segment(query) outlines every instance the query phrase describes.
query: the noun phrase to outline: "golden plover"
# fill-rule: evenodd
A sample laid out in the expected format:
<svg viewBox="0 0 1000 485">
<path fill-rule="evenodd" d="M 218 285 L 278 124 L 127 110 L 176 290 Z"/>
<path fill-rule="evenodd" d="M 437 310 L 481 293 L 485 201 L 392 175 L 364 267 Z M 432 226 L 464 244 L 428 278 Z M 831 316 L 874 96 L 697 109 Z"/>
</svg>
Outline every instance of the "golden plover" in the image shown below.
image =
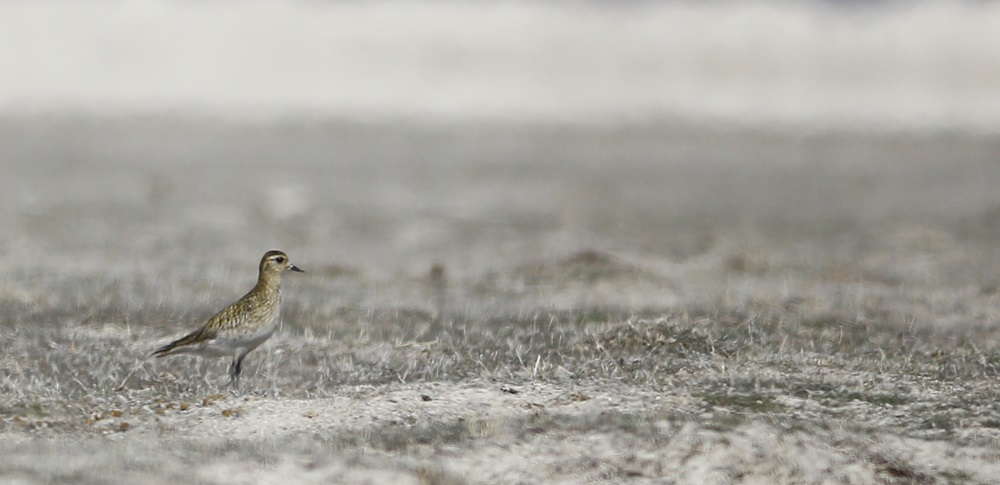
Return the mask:
<svg viewBox="0 0 1000 485">
<path fill-rule="evenodd" d="M 268 339 L 274 332 L 279 322 L 281 297 L 280 290 L 281 275 L 286 271 L 305 272 L 292 264 L 286 254 L 281 251 L 274 250 L 266 252 L 260 262 L 258 279 L 254 288 L 244 296 L 211 318 L 199 329 L 156 350 L 152 356 L 159 357 L 184 353 L 207 357 L 233 356 L 229 369 L 230 383 L 238 388 L 242 363 L 247 354 Z"/>
</svg>

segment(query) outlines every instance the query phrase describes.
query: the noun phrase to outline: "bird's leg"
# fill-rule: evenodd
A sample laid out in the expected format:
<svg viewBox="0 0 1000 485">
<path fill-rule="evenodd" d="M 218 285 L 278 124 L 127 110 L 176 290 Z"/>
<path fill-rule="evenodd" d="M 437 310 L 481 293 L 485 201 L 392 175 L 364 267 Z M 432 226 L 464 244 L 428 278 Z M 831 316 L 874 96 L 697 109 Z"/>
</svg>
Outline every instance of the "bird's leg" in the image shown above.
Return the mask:
<svg viewBox="0 0 1000 485">
<path fill-rule="evenodd" d="M 242 361 L 246 354 L 235 356 L 229 368 L 230 385 L 238 390 L 239 387 L 240 376 L 242 365 Z"/>
<path fill-rule="evenodd" d="M 249 352 L 249 349 L 235 355 L 230 367 L 230 383 L 233 387 L 238 389 L 242 367 L 243 360 Z"/>
</svg>

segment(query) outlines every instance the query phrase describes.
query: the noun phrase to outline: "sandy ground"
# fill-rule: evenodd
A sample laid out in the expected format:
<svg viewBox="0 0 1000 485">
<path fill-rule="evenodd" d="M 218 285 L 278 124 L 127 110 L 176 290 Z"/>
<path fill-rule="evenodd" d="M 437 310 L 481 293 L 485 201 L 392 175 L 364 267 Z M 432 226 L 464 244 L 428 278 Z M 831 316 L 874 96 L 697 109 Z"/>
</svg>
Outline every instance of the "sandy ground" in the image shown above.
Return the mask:
<svg viewBox="0 0 1000 485">
<path fill-rule="evenodd" d="M 994 446 L 964 446 L 942 440 L 921 440 L 893 434 L 869 434 L 850 429 L 848 418 L 839 422 L 846 428 L 789 430 L 779 422 L 758 421 L 722 428 L 711 425 L 711 411 L 690 408 L 698 404 L 690 397 L 626 386 L 577 384 L 564 386 L 535 382 L 516 387 L 489 382 L 435 383 L 343 388 L 345 397 L 303 400 L 209 395 L 200 403 L 169 403 L 95 420 L 89 433 L 73 437 L 45 431 L 5 433 L 5 483 L 34 483 L 40 481 L 120 482 L 271 483 L 282 479 L 305 483 L 347 482 L 352 483 L 579 483 L 583 481 L 649 483 L 887 483 L 950 482 L 953 477 L 972 483 L 991 483 L 1000 472 Z M 399 442 L 364 443 L 368 436 L 388 427 L 397 430 Z M 617 428 L 609 416 L 664 416 L 631 423 L 643 429 Z M 441 433 L 464 435 L 459 443 L 438 443 Z M 356 442 L 337 443 L 345 436 L 362 437 Z M 691 417 L 679 420 L 667 418 L 685 412 Z"/>
<path fill-rule="evenodd" d="M 619 128 L 491 125 L 425 127 L 331 122 L 237 125 L 178 119 L 29 119 L 0 121 L 4 176 L 0 180 L 0 477 L 1 483 L 677 483 L 1000 483 L 999 278 L 1000 201 L 997 138 L 949 133 L 781 133 L 680 125 L 643 125 Z M 148 351 L 194 327 L 250 286 L 259 253 L 281 247 L 308 273 L 285 280 L 284 324 L 276 337 L 249 356 L 243 390 L 225 387 L 225 362 L 184 358 L 150 361 Z"/>
</svg>

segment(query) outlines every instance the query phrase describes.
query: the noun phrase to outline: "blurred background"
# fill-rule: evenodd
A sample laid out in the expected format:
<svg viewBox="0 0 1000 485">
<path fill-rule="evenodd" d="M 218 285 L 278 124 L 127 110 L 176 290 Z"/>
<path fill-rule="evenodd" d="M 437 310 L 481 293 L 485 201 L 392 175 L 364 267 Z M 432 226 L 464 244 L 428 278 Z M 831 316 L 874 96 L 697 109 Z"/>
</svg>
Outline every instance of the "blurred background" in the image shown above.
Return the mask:
<svg viewBox="0 0 1000 485">
<path fill-rule="evenodd" d="M 903 244 L 945 248 L 973 238 L 985 246 L 955 273 L 971 270 L 988 281 L 996 258 L 982 265 L 1000 231 L 1000 42 L 1000 4 L 994 2 L 768 1 L 711 2 L 583 1 L 496 2 L 298 1 L 202 1 L 0 2 L 0 260 L 8 300 L 34 302 L 50 291 L 56 274 L 70 289 L 99 275 L 111 286 L 125 279 L 232 285 L 225 295 L 245 287 L 262 252 L 284 248 L 300 266 L 331 278 L 352 275 L 383 282 L 425 277 L 435 264 L 457 281 L 504 281 L 516 293 L 538 278 L 495 276 L 530 264 L 576 265 L 615 261 L 668 279 L 647 293 L 615 283 L 607 296 L 624 305 L 671 306 L 677 299 L 733 293 L 718 275 L 779 267 L 786 256 L 816 265 L 855 260 L 861 251 L 891 251 Z M 594 305 L 592 287 L 566 298 L 569 305 Z M 916 265 L 898 279 L 919 278 L 928 268 Z M 159 298 L 191 299 L 184 286 Z"/>
<path fill-rule="evenodd" d="M 0 106 L 6 114 L 73 113 L 116 115 L 143 113 L 197 114 L 243 121 L 303 117 L 424 122 L 487 120 L 607 124 L 666 119 L 705 122 L 777 125 L 805 129 L 861 125 L 877 129 L 940 128 L 994 131 L 1000 120 L 1000 48 L 995 40 L 1000 8 L 995 2 L 779 1 L 702 2 L 590 1 L 489 2 L 303 1 L 198 2 L 145 0 L 133 2 L 4 2 L 0 7 Z"/>
</svg>

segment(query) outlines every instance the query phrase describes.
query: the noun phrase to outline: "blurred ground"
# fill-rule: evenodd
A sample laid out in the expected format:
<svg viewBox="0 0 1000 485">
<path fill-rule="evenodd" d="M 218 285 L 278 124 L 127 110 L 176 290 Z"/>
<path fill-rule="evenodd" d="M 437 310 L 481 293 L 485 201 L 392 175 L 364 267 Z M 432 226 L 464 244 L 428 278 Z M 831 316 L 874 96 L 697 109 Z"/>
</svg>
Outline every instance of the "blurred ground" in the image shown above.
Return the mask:
<svg viewBox="0 0 1000 485">
<path fill-rule="evenodd" d="M 942 131 L 794 133 L 678 123 L 601 126 L 485 123 L 422 125 L 326 121 L 238 124 L 205 118 L 8 117 L 0 122 L 0 441 L 0 481 L 7 483 L 268 483 L 278 479 L 300 483 L 580 483 L 996 483 L 1000 411 L 997 407 L 1000 204 L 999 138 Z M 284 325 L 274 339 L 248 357 L 244 393 L 235 396 L 224 386 L 226 362 L 178 358 L 153 362 L 145 358 L 154 347 L 191 329 L 251 286 L 260 253 L 281 247 L 308 273 L 286 278 Z"/>
</svg>

